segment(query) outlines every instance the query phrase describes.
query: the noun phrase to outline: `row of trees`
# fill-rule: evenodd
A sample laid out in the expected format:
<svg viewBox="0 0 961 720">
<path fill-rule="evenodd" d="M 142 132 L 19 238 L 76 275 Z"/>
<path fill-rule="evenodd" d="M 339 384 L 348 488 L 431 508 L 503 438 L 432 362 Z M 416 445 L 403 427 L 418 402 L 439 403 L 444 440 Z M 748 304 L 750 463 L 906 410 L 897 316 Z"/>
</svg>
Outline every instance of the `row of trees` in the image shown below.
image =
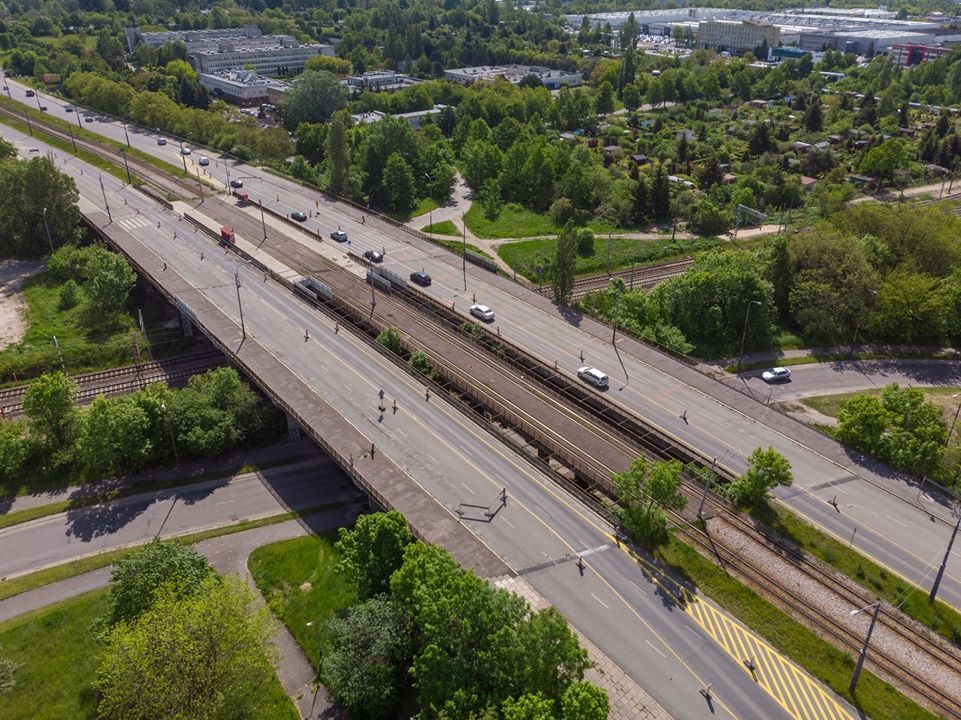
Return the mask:
<svg viewBox="0 0 961 720">
<path fill-rule="evenodd" d="M 402 515 L 392 512 L 361 517 L 353 530 L 341 529 L 337 548 L 343 558 L 338 568 L 357 584 L 359 602 L 330 625 L 330 645 L 322 660 L 322 680 L 352 716 L 376 719 L 396 716 L 396 708 L 411 700 L 424 718 L 503 718 L 507 720 L 600 720 L 608 715 L 607 693 L 582 679 L 590 662 L 566 622 L 554 608 L 533 612 L 525 600 L 505 590 L 493 588 L 473 572 L 462 569 L 446 549 L 414 541 Z"/>
<path fill-rule="evenodd" d="M 191 377 L 186 386 L 178 391 L 156 382 L 130 395 L 113 398 L 98 396 L 88 408 L 79 408 L 76 402 L 76 384 L 62 372 L 43 375 L 29 386 L 22 401 L 26 420 L 0 422 L 0 487 L 10 494 L 34 477 L 75 474 L 92 479 L 135 470 L 174 459 L 216 456 L 249 438 L 268 439 L 280 426 L 276 411 L 257 396 L 232 368 L 219 368 Z"/>
</svg>

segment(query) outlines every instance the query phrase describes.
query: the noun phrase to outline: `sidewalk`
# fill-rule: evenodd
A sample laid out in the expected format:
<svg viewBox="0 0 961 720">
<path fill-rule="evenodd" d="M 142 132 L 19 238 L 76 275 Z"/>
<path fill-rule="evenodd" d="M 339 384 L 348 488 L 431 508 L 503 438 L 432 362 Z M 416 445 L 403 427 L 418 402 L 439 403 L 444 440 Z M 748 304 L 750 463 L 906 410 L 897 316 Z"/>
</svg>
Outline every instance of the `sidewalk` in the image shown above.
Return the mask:
<svg viewBox="0 0 961 720">
<path fill-rule="evenodd" d="M 219 473 L 227 473 L 246 464 L 258 465 L 296 458 L 319 456 L 320 452 L 311 441 L 303 439 L 295 442 L 279 442 L 269 446 L 247 450 L 237 450 L 216 458 L 200 460 L 179 465 L 148 469 L 136 474 L 108 479 L 78 486 L 73 485 L 58 489 L 51 489 L 35 494 L 23 495 L 10 499 L 0 500 L 0 515 L 29 509 L 67 500 L 76 500 L 92 496 L 99 496 L 133 487 L 141 483 L 190 482 L 192 478 L 200 479 L 204 476 Z"/>
<path fill-rule="evenodd" d="M 352 524 L 363 508 L 358 504 L 349 504 L 298 520 L 293 520 L 205 540 L 194 546 L 196 550 L 206 557 L 218 572 L 240 575 L 255 591 L 256 596 L 260 598 L 247 567 L 247 560 L 253 550 L 263 545 L 303 536 L 309 532 L 321 532 Z M 281 683 L 298 708 L 301 718 L 319 719 L 340 717 L 324 687 L 314 683 L 316 674 L 297 642 L 283 624 L 279 623 L 273 639 L 278 655 L 275 667 Z M 0 601 L 0 622 L 20 615 L 108 585 L 112 567 L 105 567 L 55 583 Z"/>
<path fill-rule="evenodd" d="M 811 358 L 811 362 L 823 362 L 819 358 L 830 358 L 833 362 L 837 357 L 854 353 L 863 354 L 899 356 L 944 354 L 961 360 L 961 350 L 948 347 L 926 346 L 912 346 L 877 344 L 860 344 L 854 347 L 850 346 L 824 347 L 762 351 L 744 354 L 742 361 L 743 366 L 764 363 L 775 365 L 781 360 L 788 358 Z M 699 360 L 696 365 L 704 373 L 715 377 L 721 374 L 729 374 L 724 369 L 738 364 L 738 357 Z M 909 358 L 917 360 L 925 358 Z"/>
</svg>

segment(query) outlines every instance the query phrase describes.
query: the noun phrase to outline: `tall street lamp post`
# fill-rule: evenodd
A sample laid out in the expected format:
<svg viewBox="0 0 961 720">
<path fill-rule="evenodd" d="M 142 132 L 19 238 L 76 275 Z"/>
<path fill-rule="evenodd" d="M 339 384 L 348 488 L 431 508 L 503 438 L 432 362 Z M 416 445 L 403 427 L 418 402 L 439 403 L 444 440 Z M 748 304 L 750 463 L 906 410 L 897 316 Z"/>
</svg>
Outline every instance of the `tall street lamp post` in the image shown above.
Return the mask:
<svg viewBox="0 0 961 720">
<path fill-rule="evenodd" d="M 753 300 L 748 303 L 745 319 L 737 366 L 739 371 L 741 370 L 746 339 L 746 335 L 751 307 L 755 305 L 761 306 L 762 302 L 755 300 Z"/>
<path fill-rule="evenodd" d="M 872 604 L 859 609 L 850 611 L 849 615 L 853 617 L 867 609 L 873 607 L 874 611 L 872 617 L 865 639 L 864 643 L 860 651 L 859 655 L 849 688 L 851 695 L 854 695 L 857 683 L 862 670 L 868 647 L 880 609 L 881 601 L 879 600 Z"/>
<path fill-rule="evenodd" d="M 42 210 L 42 216 L 47 238 L 51 253 L 55 251 L 54 250 L 47 220 L 47 209 L 45 206 Z"/>
</svg>

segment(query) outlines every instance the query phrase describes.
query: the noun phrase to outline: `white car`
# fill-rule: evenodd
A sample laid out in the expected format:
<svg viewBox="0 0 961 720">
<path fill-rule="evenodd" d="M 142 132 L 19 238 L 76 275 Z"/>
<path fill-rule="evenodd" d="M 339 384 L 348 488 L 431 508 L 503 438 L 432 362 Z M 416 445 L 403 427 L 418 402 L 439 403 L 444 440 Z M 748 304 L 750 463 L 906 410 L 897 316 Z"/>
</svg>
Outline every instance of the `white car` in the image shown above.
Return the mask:
<svg viewBox="0 0 961 720">
<path fill-rule="evenodd" d="M 590 384 L 598 388 L 607 388 L 609 383 L 608 376 L 598 369 L 589 366 L 585 366 L 578 369 L 578 377 Z"/>
<path fill-rule="evenodd" d="M 185 156 L 189 155 L 191 154 L 191 150 L 189 147 L 185 146 L 181 148 L 181 154 Z"/>
<path fill-rule="evenodd" d="M 199 156 L 198 160 L 198 164 L 201 166 L 208 166 L 210 163 L 209 158 L 205 156 Z"/>
<path fill-rule="evenodd" d="M 492 322 L 495 317 L 493 310 L 487 306 L 482 304 L 474 304 L 470 306 L 470 313 L 474 316 L 486 322 Z"/>
<path fill-rule="evenodd" d="M 790 369 L 783 367 L 775 367 L 763 372 L 761 376 L 764 381 L 770 383 L 790 381 Z"/>
</svg>

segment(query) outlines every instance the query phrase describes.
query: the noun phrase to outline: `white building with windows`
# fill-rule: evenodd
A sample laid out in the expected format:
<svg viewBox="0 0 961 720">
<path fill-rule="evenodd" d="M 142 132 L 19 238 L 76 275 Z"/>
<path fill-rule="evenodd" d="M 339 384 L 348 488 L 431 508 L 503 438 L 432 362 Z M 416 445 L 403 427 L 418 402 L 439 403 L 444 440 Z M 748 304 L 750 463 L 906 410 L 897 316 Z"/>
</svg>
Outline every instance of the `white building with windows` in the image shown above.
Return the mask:
<svg viewBox="0 0 961 720">
<path fill-rule="evenodd" d="M 322 44 L 299 45 L 294 38 L 290 38 L 278 46 L 242 47 L 228 41 L 220 43 L 217 49 L 196 52 L 190 56 L 197 73 L 213 74 L 227 70 L 243 68 L 264 76 L 289 76 L 303 71 L 306 62 L 309 58 L 319 55 L 334 56 L 333 46 Z"/>
<path fill-rule="evenodd" d="M 719 52 L 728 52 L 740 54 L 753 51 L 757 48 L 768 48 L 777 47 L 780 43 L 780 29 L 773 25 L 748 21 L 719 20 L 713 19 L 700 22 L 697 29 L 695 42 L 696 47 L 710 49 Z M 764 57 L 768 56 L 765 50 Z"/>
<path fill-rule="evenodd" d="M 232 69 L 215 73 L 199 73 L 199 80 L 213 96 L 241 106 L 259 105 L 286 91 L 290 87 L 287 83 L 274 79 L 265 77 L 243 70 Z"/>
<path fill-rule="evenodd" d="M 581 73 L 556 70 L 541 66 L 511 65 L 501 66 L 475 66 L 445 70 L 445 79 L 464 85 L 469 85 L 475 82 L 491 80 L 501 77 L 514 84 L 520 83 L 522 79 L 528 76 L 537 77 L 546 88 L 554 90 L 564 86 L 573 87 L 580 86 L 583 81 Z"/>
</svg>

